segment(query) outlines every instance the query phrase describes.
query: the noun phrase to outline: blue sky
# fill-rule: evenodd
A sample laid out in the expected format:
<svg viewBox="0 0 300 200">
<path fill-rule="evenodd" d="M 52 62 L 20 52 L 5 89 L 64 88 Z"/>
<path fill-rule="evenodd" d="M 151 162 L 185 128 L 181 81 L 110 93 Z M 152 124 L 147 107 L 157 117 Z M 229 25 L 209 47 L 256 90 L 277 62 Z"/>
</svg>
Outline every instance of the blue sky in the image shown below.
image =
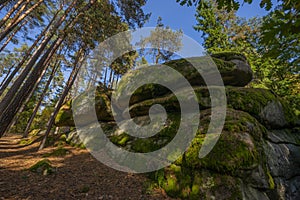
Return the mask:
<svg viewBox="0 0 300 200">
<path fill-rule="evenodd" d="M 175 30 L 182 29 L 185 34 L 190 37 L 199 42 L 201 42 L 200 34 L 193 29 L 193 27 L 196 23 L 195 15 L 196 11 L 195 7 L 180 6 L 179 3 L 176 3 L 176 0 L 149 0 L 144 8 L 145 12 L 152 13 L 151 18 L 149 22 L 144 25 L 147 26 L 155 26 L 157 21 L 158 17 L 161 16 L 165 25 L 170 27 Z M 241 6 L 237 14 L 242 17 L 249 18 L 257 16 L 264 16 L 267 12 L 263 9 L 258 6 L 260 1 L 256 0 L 250 5 L 248 4 L 241 5 Z"/>
</svg>

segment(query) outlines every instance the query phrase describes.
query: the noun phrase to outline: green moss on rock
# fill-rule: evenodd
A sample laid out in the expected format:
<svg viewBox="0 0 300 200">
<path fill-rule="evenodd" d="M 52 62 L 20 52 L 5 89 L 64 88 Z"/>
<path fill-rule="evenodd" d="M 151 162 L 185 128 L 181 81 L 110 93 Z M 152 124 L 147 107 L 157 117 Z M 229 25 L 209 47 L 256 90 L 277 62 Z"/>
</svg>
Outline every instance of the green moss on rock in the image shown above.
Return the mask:
<svg viewBox="0 0 300 200">
<path fill-rule="evenodd" d="M 44 159 L 39 161 L 28 169 L 30 170 L 30 171 L 45 175 L 51 174 L 55 172 L 55 170 L 52 166 L 50 160 L 46 159 Z"/>
<path fill-rule="evenodd" d="M 246 113 L 229 109 L 227 112 L 226 120 L 223 131 L 217 143 L 213 149 L 205 158 L 199 159 L 199 152 L 205 137 L 205 133 L 208 124 L 204 122 L 203 132 L 199 131 L 185 155 L 185 161 L 188 166 L 199 169 L 204 168 L 216 171 L 234 174 L 240 169 L 248 169 L 259 163 L 261 148 L 261 140 L 265 130 L 253 117 Z M 209 118 L 210 114 L 209 111 L 203 111 L 203 118 Z"/>
<path fill-rule="evenodd" d="M 89 107 L 90 103 L 94 101 L 95 105 L 96 114 L 99 121 L 103 121 L 106 122 L 111 121 L 113 120 L 110 102 L 111 91 L 107 89 L 105 89 L 101 87 L 97 87 L 95 91 L 95 100 L 84 98 L 86 94 L 90 91 L 85 92 L 78 96 L 74 99 L 67 102 L 61 107 L 56 117 L 55 121 L 55 125 L 60 127 L 63 126 L 68 126 L 72 127 L 75 126 L 74 120 L 73 117 L 72 106 L 76 105 L 77 111 L 78 119 L 80 119 L 76 122 L 82 125 L 94 122 L 93 118 L 88 114 L 90 110 L 87 110 L 91 108 Z"/>
<path fill-rule="evenodd" d="M 117 145 L 120 146 L 126 146 L 126 144 L 130 139 L 131 138 L 128 134 L 124 133 L 123 133 L 119 135 L 114 135 L 110 137 L 111 142 L 112 142 Z"/>
<path fill-rule="evenodd" d="M 240 185 L 241 183 L 239 180 L 230 176 L 211 172 L 206 170 L 195 170 L 181 167 L 173 164 L 163 169 L 153 173 L 157 176 L 152 176 L 153 179 L 158 182 L 160 187 L 164 189 L 168 195 L 175 198 L 195 200 L 202 199 L 242 199 L 242 193 Z"/>
<path fill-rule="evenodd" d="M 60 109 L 55 119 L 55 125 L 58 126 L 75 126 L 73 118 L 72 109 L 72 100 L 68 101 L 60 108 Z"/>
<path fill-rule="evenodd" d="M 227 95 L 228 107 L 244 111 L 250 114 L 260 121 L 260 122 L 268 127 L 275 128 L 281 128 L 287 126 L 292 126 L 296 123 L 297 117 L 290 107 L 278 97 L 270 91 L 265 89 L 251 88 L 232 88 L 230 87 L 226 89 Z M 274 113 L 271 118 L 266 112 L 271 111 Z M 273 104 L 275 105 L 269 108 L 270 111 L 266 111 L 267 107 L 272 105 Z"/>
</svg>

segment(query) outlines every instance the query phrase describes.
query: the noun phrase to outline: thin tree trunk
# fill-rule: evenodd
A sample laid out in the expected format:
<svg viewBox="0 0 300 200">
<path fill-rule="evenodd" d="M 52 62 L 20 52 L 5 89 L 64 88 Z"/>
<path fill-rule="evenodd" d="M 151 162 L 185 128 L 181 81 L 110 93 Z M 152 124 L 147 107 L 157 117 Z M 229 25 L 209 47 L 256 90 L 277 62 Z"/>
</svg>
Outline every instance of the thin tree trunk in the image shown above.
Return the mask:
<svg viewBox="0 0 300 200">
<path fill-rule="evenodd" d="M 0 3 L 0 12 L 7 4 L 7 2 L 4 2 L 4 3 Z M 0 1 L 1 2 L 1 0 Z"/>
<path fill-rule="evenodd" d="M 50 118 L 47 124 L 47 129 L 44 137 L 40 144 L 39 150 L 43 149 L 45 146 L 46 141 L 49 134 L 55 121 L 55 118 L 58 113 L 60 108 L 64 102 L 64 101 L 70 90 L 75 80 L 82 65 L 81 61 L 82 62 L 84 57 L 82 56 L 81 60 L 80 61 L 76 61 L 73 69 L 70 75 L 64 90 L 63 93 L 58 101 L 55 106 L 55 109 Z M 78 64 L 79 62 L 79 66 L 77 66 Z"/>
<path fill-rule="evenodd" d="M 31 53 L 36 46 L 37 46 L 39 42 L 46 33 L 48 33 L 48 31 L 50 27 L 56 18 L 60 10 L 56 12 L 56 13 L 53 17 L 49 24 L 47 26 L 38 37 L 32 45 L 27 51 L 25 55 L 21 61 L 11 74 L 7 80 L 4 83 L 1 87 L 0 92 L 0 96 L 1 96 L 9 84 L 13 79 L 16 74 L 17 74 L 19 70 L 23 65 L 31 54 Z M 20 84 L 19 84 L 14 88 L 19 88 L 20 86 Z M 13 97 L 10 96 L 6 97 L 8 98 L 8 99 Z M 24 81 L 20 81 L 21 83 Z"/>
<path fill-rule="evenodd" d="M 3 18 L 0 22 L 0 27 L 2 27 L 7 21 L 10 17 L 19 7 L 24 1 L 25 0 L 19 0 L 13 7 L 9 12 L 8 10 L 8 12 Z M 9 1 L 7 0 L 5 1 L 1 1 L 1 4 L 4 4 Z"/>
<path fill-rule="evenodd" d="M 20 108 L 17 112 L 18 113 L 14 116 L 13 123 L 9 124 L 9 125 L 6 130 L 8 131 L 12 126 L 14 126 L 17 121 L 18 116 L 23 112 L 26 106 L 32 97 L 33 97 L 34 93 L 36 90 L 39 84 L 41 83 L 42 79 L 44 76 L 46 72 L 48 67 L 46 67 L 42 72 L 42 73 L 39 78 L 34 85 L 34 86 L 30 93 Z M 45 66 L 49 66 L 47 65 L 49 64 L 51 60 L 51 56 L 49 56 L 43 65 Z"/>
<path fill-rule="evenodd" d="M 0 112 L 1 116 L 0 117 L 0 125 L 1 123 L 0 132 L 0 138 L 6 130 L 8 125 L 14 117 L 18 110 L 24 102 L 28 95 L 32 90 L 34 86 L 34 84 L 37 80 L 42 72 L 44 68 L 43 65 L 47 57 L 51 55 L 51 52 L 55 52 L 59 46 L 60 46 L 63 41 L 65 36 L 66 36 L 66 32 L 64 32 L 64 34 L 62 38 L 61 37 L 57 38 L 55 42 L 50 46 L 36 65 L 27 79 L 21 88 L 17 93 L 12 101 L 8 104 L 10 106 L 4 107 L 5 108 L 1 107 L 0 108 L 4 110 L 4 112 Z M 71 27 L 75 24 L 74 23 L 79 16 L 88 9 L 92 6 L 93 2 L 93 1 L 86 6 L 82 9 L 76 17 L 72 19 L 70 23 L 65 26 L 67 27 Z M 72 2 L 72 6 L 73 5 L 75 4 L 76 0 Z"/>
<path fill-rule="evenodd" d="M 113 72 L 112 80 L 111 85 L 111 89 L 113 89 L 114 81 L 115 77 L 115 73 Z"/>
<path fill-rule="evenodd" d="M 116 87 L 115 89 L 117 89 L 118 84 L 120 76 L 118 73 L 117 77 L 116 84 L 115 88 Z"/>
<path fill-rule="evenodd" d="M 20 16 L 24 11 L 29 4 L 30 2 L 30 0 L 26 0 L 26 1 L 18 11 L 13 17 L 10 21 L 8 25 L 6 26 L 9 26 L 15 23 Z"/>
<path fill-rule="evenodd" d="M 6 4 L 11 0 L 0 0 L 0 5 L 5 4 Z"/>
<path fill-rule="evenodd" d="M 5 48 L 16 34 L 18 33 L 18 30 L 19 32 L 21 28 L 27 24 L 25 23 L 28 23 L 27 19 L 26 21 L 25 21 L 11 34 L 7 39 L 3 45 L 0 49 L 0 52 L 4 50 Z"/>
<path fill-rule="evenodd" d="M 12 69 L 14 68 L 15 64 L 11 66 L 3 79 L 0 85 L 0 89 L 5 82 L 9 76 L 11 72 Z M 1 95 L 0 94 L 0 96 L 1 96 Z"/>
<path fill-rule="evenodd" d="M 40 0 L 36 3 L 22 14 L 21 16 L 16 19 L 13 19 L 13 22 L 9 23 L 3 31 L 1 32 L 0 37 L 0 41 L 2 41 L 16 26 L 36 8 L 45 0 Z"/>
<path fill-rule="evenodd" d="M 110 73 L 109 82 L 108 88 L 111 88 L 112 82 L 112 77 L 113 71 L 114 70 L 110 69 Z"/>
<path fill-rule="evenodd" d="M 20 108 L 32 91 L 36 83 L 47 66 L 45 65 L 45 61 L 53 55 L 61 44 L 63 40 L 62 38 L 58 38 L 51 46 L 39 61 L 19 91 L 15 96 L 15 97 L 7 107 L 1 114 L 0 121 L 1 126 L 0 129 L 0 136 L 2 136 L 7 129 L 11 121 Z"/>
<path fill-rule="evenodd" d="M 14 82 L 7 94 L 5 96 L 0 103 L 0 115 L 8 106 L 15 95 L 19 89 L 34 65 L 48 44 L 55 33 L 55 32 L 64 21 L 66 19 L 66 15 L 69 13 L 74 5 L 73 3 L 67 10 L 65 13 L 50 31 L 49 35 L 45 37 L 39 46 L 33 54 L 25 67 L 22 72 Z"/>
<path fill-rule="evenodd" d="M 46 94 L 54 76 L 61 62 L 59 62 L 55 64 L 49 77 L 47 81 L 43 91 L 38 101 L 38 102 L 35 107 L 29 120 L 28 121 L 23 137 L 26 138 L 28 136 L 29 130 L 34 119 L 44 98 Z"/>
<path fill-rule="evenodd" d="M 105 71 L 104 82 L 104 86 L 106 86 L 107 72 L 107 68 L 106 66 Z"/>
</svg>

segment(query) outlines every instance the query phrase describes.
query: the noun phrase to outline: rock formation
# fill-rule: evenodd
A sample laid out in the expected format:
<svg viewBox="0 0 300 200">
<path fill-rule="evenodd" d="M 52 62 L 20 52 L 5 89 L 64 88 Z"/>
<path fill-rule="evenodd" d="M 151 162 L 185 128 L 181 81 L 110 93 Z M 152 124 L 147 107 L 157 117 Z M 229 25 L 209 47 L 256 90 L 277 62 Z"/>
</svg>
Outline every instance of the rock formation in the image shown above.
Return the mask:
<svg viewBox="0 0 300 200">
<path fill-rule="evenodd" d="M 205 157 L 201 159 L 198 156 L 210 120 L 211 106 L 209 91 L 205 86 L 201 77 L 190 64 L 182 59 L 171 61 L 165 64 L 184 74 L 194 88 L 201 111 L 201 124 L 190 146 L 184 154 L 170 166 L 149 174 L 151 178 L 171 196 L 186 199 L 247 199 L 251 200 L 276 199 L 300 199 L 300 135 L 299 118 L 290 110 L 288 105 L 270 91 L 264 89 L 248 88 L 244 87 L 252 80 L 252 71 L 246 59 L 243 55 L 232 53 L 220 53 L 212 56 L 220 72 L 225 85 L 228 105 L 225 123 L 221 136 L 213 150 Z M 116 145 L 129 151 L 145 153 L 157 150 L 169 143 L 175 135 L 180 121 L 180 108 L 176 96 L 164 87 L 149 84 L 140 88 L 131 97 L 129 110 L 132 117 L 137 124 L 147 121 L 150 107 L 155 104 L 160 104 L 169 112 L 165 127 L 154 136 L 147 138 L 136 138 L 120 131 L 114 123 L 110 106 L 110 97 L 111 93 L 99 88 L 96 95 L 96 108 L 97 116 L 110 140 Z M 72 104 L 69 102 L 61 108 L 56 120 L 56 126 L 74 126 L 71 108 Z M 81 102 L 82 116 L 85 116 L 85 102 Z M 191 58 L 198 62 L 202 61 L 198 58 Z M 133 71 L 129 79 L 137 72 Z M 72 137 L 77 136 L 73 132 Z"/>
</svg>

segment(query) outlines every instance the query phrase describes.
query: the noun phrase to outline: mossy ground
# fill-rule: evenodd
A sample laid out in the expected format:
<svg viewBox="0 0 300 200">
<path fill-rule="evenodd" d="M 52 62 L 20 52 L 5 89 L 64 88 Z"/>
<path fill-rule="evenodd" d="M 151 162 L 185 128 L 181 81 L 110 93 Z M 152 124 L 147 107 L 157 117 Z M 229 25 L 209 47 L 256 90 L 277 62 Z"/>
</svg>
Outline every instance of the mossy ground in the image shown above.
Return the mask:
<svg viewBox="0 0 300 200">
<path fill-rule="evenodd" d="M 150 178 L 156 182 L 158 186 L 164 189 L 168 195 L 175 198 L 195 200 L 202 199 L 230 199 L 234 200 L 238 199 L 242 199 L 242 192 L 239 186 L 239 180 L 230 176 L 216 173 L 205 170 L 196 170 L 179 166 L 173 164 L 167 168 L 151 173 Z"/>
<path fill-rule="evenodd" d="M 48 159 L 44 159 L 39 161 L 28 169 L 30 170 L 30 171 L 38 173 L 45 175 L 47 175 L 51 174 L 55 172 L 55 170 L 52 166 L 50 161 Z"/>
<path fill-rule="evenodd" d="M 69 153 L 70 152 L 66 149 L 62 147 L 60 147 L 56 149 L 50 153 L 47 153 L 42 156 L 44 157 L 63 157 Z"/>
<path fill-rule="evenodd" d="M 24 138 L 19 141 L 19 144 L 21 145 L 28 146 L 26 145 L 31 145 L 34 141 L 35 140 L 31 137 L 29 138 Z"/>
</svg>

